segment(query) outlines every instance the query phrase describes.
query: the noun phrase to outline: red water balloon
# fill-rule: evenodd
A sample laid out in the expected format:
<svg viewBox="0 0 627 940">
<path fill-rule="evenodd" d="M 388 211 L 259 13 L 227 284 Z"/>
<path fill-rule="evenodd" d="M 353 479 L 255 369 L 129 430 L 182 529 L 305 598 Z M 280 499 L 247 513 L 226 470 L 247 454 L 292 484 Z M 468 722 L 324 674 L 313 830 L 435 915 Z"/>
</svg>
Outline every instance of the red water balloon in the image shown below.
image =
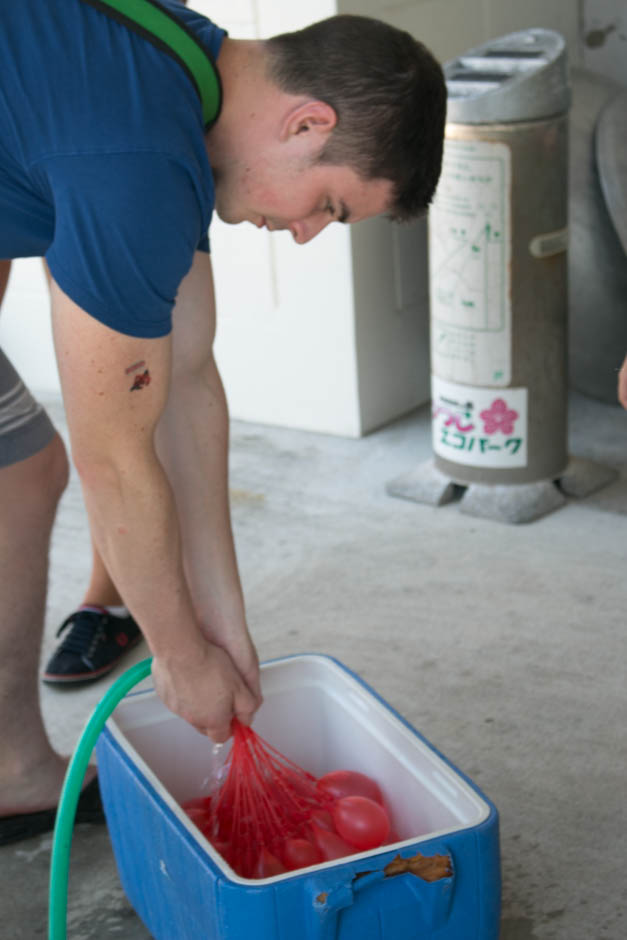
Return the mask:
<svg viewBox="0 0 627 940">
<path fill-rule="evenodd" d="M 300 838 L 288 838 L 284 844 L 282 854 L 282 860 L 288 870 L 295 870 L 317 864 L 323 860 L 321 851 L 313 843 L 306 839 Z"/>
<path fill-rule="evenodd" d="M 377 783 L 369 777 L 359 772 L 347 770 L 335 770 L 320 777 L 317 782 L 317 788 L 335 799 L 339 799 L 348 796 L 363 796 L 382 804 L 383 800 L 381 791 Z"/>
<path fill-rule="evenodd" d="M 253 878 L 269 878 L 284 873 L 286 869 L 282 862 L 265 847 L 260 851 L 254 871 L 252 875 Z"/>
<path fill-rule="evenodd" d="M 318 826 L 314 823 L 311 828 L 313 832 L 315 843 L 322 855 L 324 861 L 329 861 L 345 857 L 355 853 L 355 849 L 336 833 Z"/>
<path fill-rule="evenodd" d="M 362 851 L 379 847 L 385 842 L 390 830 L 390 821 L 387 813 L 383 806 L 369 798 L 361 796 L 348 796 L 337 800 L 333 807 L 332 813 L 336 829 L 339 835 L 351 845 Z"/>
</svg>

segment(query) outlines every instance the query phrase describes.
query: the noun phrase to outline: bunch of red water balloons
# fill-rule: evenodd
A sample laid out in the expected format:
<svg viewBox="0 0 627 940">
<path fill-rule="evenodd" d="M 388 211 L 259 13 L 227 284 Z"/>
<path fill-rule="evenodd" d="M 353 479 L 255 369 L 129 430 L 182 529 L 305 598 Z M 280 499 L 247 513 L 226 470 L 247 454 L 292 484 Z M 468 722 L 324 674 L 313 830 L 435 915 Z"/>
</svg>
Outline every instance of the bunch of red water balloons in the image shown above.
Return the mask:
<svg viewBox="0 0 627 940">
<path fill-rule="evenodd" d="M 268 845 L 259 845 L 253 865 L 241 866 L 233 855 L 228 839 L 220 838 L 212 828 L 212 810 L 211 797 L 202 797 L 186 801 L 182 806 L 189 817 L 234 870 L 245 877 L 265 878 L 380 847 L 398 841 L 398 835 L 393 831 L 378 783 L 364 774 L 348 770 L 335 770 L 319 778 L 315 783 L 315 790 L 319 797 L 319 805 L 312 808 L 299 828 Z"/>
</svg>

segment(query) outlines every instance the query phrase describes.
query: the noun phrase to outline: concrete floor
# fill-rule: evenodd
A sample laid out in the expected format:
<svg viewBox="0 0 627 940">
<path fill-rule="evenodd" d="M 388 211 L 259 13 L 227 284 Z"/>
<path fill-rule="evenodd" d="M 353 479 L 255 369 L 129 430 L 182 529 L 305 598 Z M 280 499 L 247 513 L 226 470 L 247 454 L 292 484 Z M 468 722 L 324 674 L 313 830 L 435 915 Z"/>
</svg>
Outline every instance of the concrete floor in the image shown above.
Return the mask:
<svg viewBox="0 0 627 940">
<path fill-rule="evenodd" d="M 503 908 L 501 940 L 621 940 L 625 937 L 626 723 L 625 637 L 627 528 L 627 415 L 618 408 L 572 395 L 570 451 L 620 468 L 620 479 L 605 490 L 525 526 L 513 527 L 463 516 L 455 504 L 436 509 L 387 497 L 384 484 L 431 455 L 429 409 L 423 409 L 358 442 L 239 423 L 233 425 L 231 471 L 234 525 L 251 624 L 262 659 L 312 649 L 332 654 L 356 671 L 489 795 L 501 813 Z M 105 828 L 84 826 L 74 832 L 67 936 L 73 940 L 145 940 L 150 936 L 126 900 L 119 883 Z M 0 849 L 1 936 L 7 940 L 32 940 L 46 934 L 50 836 Z M 53 649 L 55 627 L 80 599 L 89 569 L 89 543 L 78 485 L 74 477 L 61 507 L 53 547 L 44 657 Z M 69 753 L 108 679 L 70 693 L 42 688 L 42 703 L 55 746 Z M 133 661 L 147 654 L 143 646 L 132 653 Z M 51 409 L 60 422 L 60 405 L 53 401 Z"/>
</svg>

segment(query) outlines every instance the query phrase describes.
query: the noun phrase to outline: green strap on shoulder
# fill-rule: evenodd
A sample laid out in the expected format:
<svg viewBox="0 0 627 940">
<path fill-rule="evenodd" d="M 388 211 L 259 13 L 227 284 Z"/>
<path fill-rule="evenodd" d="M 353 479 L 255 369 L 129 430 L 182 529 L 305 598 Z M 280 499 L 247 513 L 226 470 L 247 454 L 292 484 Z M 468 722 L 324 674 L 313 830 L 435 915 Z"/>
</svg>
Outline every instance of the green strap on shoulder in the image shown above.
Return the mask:
<svg viewBox="0 0 627 940">
<path fill-rule="evenodd" d="M 222 94 L 219 75 L 208 51 L 202 46 L 189 28 L 155 0 L 84 0 L 88 5 L 100 10 L 134 31 L 171 56 L 182 66 L 195 86 L 201 101 L 204 126 L 209 127 L 217 118 L 220 111 Z"/>
</svg>

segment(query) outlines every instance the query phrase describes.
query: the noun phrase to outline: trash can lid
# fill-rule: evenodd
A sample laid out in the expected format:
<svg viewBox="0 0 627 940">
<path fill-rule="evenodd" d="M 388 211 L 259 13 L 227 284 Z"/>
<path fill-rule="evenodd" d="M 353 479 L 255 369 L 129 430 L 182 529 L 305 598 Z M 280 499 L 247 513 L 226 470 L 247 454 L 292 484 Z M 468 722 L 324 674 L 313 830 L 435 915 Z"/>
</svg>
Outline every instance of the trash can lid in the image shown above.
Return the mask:
<svg viewBox="0 0 627 940">
<path fill-rule="evenodd" d="M 448 122 L 470 124 L 503 123 L 544 119 L 567 111 L 570 104 L 570 90 L 568 81 L 566 43 L 562 35 L 554 31 L 538 28 L 534 28 L 507 34 L 470 50 L 443 65 L 448 94 L 447 117 Z"/>
</svg>

